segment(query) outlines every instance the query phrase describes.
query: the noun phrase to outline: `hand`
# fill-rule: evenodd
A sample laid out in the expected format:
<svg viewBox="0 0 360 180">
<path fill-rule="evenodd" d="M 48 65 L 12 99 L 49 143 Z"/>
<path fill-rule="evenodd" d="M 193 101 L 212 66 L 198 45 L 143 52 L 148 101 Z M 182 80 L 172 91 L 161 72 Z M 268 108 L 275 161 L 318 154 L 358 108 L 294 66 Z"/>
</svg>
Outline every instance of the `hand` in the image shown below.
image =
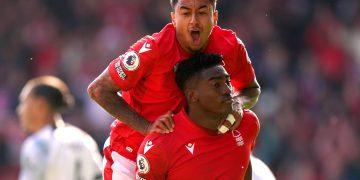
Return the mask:
<svg viewBox="0 0 360 180">
<path fill-rule="evenodd" d="M 241 103 L 238 102 L 240 101 L 234 101 L 232 105 L 232 111 L 223 122 L 219 127 L 219 133 L 221 134 L 225 133 L 230 130 L 235 130 L 240 125 L 243 115 L 243 111 Z"/>
<path fill-rule="evenodd" d="M 173 115 L 171 111 L 168 111 L 163 115 L 157 118 L 147 129 L 147 134 L 155 133 L 159 133 L 163 134 L 173 132 L 174 124 L 172 117 Z"/>
<path fill-rule="evenodd" d="M 235 130 L 240 124 L 242 120 L 243 116 L 243 109 L 241 103 L 235 101 L 232 105 L 232 115 L 234 116 L 235 120 L 235 121 L 229 129 L 231 130 Z"/>
</svg>

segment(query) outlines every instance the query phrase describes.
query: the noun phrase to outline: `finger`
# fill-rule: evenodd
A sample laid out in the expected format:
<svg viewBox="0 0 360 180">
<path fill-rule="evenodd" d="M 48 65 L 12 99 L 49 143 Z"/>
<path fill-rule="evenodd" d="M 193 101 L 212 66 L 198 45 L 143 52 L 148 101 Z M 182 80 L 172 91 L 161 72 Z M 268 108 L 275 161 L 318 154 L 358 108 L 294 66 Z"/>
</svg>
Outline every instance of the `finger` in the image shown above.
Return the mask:
<svg viewBox="0 0 360 180">
<path fill-rule="evenodd" d="M 240 124 L 241 120 L 242 119 L 235 119 L 237 120 L 233 123 L 235 124 L 231 124 L 233 125 L 228 129 L 233 130 L 234 130 L 238 128 Z"/>
<path fill-rule="evenodd" d="M 168 116 L 172 116 L 172 112 L 171 111 L 167 111 L 164 115 Z"/>
<path fill-rule="evenodd" d="M 174 129 L 175 125 L 173 118 L 173 114 L 172 113 L 170 117 L 168 117 L 168 122 L 170 125 L 171 129 Z"/>
<path fill-rule="evenodd" d="M 169 122 L 170 126 L 169 124 L 170 129 L 173 129 L 174 127 L 173 117 L 173 113 L 171 111 L 167 111 L 164 115 L 160 116 L 159 119 L 162 118 L 168 118 L 168 120 L 167 125 Z"/>
<path fill-rule="evenodd" d="M 242 119 L 243 115 L 243 110 L 241 109 L 237 111 L 232 111 L 232 113 L 231 113 L 234 117 L 236 119 Z"/>
<path fill-rule="evenodd" d="M 231 125 L 235 123 L 236 120 L 233 114 L 228 114 L 227 118 L 225 119 L 231 123 Z"/>
<path fill-rule="evenodd" d="M 172 129 L 171 124 L 170 124 L 168 119 L 170 118 L 164 118 L 162 119 L 161 120 L 162 126 L 164 127 L 166 131 L 171 132 L 172 132 Z"/>
<path fill-rule="evenodd" d="M 224 133 L 225 133 L 229 130 L 232 125 L 228 120 L 224 120 L 218 129 L 219 133 L 223 134 Z"/>
<path fill-rule="evenodd" d="M 227 133 L 226 132 L 230 129 L 225 126 L 223 125 L 222 124 L 218 130 L 218 133 L 221 134 Z"/>
<path fill-rule="evenodd" d="M 230 128 L 230 130 L 234 130 L 238 128 L 241 123 L 242 119 L 242 110 L 239 112 L 241 112 L 240 114 L 237 112 L 233 112 L 233 113 L 235 120 L 235 121 Z"/>
<path fill-rule="evenodd" d="M 166 128 L 165 128 L 161 122 L 155 122 L 153 125 L 152 130 L 151 128 L 150 132 L 154 132 L 163 134 L 168 133 Z"/>
<path fill-rule="evenodd" d="M 164 134 L 167 132 L 165 130 L 158 127 L 153 130 L 153 131 L 160 134 Z"/>
</svg>

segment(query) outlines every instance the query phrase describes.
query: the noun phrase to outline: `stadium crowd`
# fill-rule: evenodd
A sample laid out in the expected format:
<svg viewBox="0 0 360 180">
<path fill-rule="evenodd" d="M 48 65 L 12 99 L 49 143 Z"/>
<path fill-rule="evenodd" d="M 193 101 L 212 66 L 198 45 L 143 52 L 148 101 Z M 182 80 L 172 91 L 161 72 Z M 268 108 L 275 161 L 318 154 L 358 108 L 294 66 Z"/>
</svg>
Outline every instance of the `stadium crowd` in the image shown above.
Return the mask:
<svg viewBox="0 0 360 180">
<path fill-rule="evenodd" d="M 233 29 L 244 42 L 251 57 L 262 92 L 258 103 L 253 110 L 257 113 L 261 122 L 261 128 L 254 154 L 267 163 L 278 179 L 360 179 L 360 2 L 356 0 L 246 0 L 242 1 L 220 0 L 218 6 L 220 11 L 219 24 L 223 27 Z M 124 52 L 131 43 L 143 36 L 160 30 L 170 19 L 170 6 L 167 0 L 107 0 L 103 1 L 87 0 L 64 0 L 60 1 L 42 0 L 24 1 L 20 0 L 12 1 L 1 1 L 0 14 L 0 85 L 0 179 L 17 179 L 18 172 L 20 148 L 25 136 L 21 131 L 15 109 L 18 103 L 18 94 L 27 80 L 38 75 L 55 75 L 63 79 L 70 87 L 76 97 L 77 107 L 66 115 L 67 121 L 83 129 L 93 136 L 101 147 L 107 136 L 112 118 L 90 100 L 86 92 L 86 87 L 107 65 L 111 60 Z"/>
</svg>

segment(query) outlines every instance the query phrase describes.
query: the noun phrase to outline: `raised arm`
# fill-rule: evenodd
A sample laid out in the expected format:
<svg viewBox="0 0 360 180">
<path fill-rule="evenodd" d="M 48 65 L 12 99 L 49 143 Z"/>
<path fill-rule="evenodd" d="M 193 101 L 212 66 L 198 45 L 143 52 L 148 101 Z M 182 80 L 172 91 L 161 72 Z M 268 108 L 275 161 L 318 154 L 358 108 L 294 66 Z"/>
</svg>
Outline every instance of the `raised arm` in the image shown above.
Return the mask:
<svg viewBox="0 0 360 180">
<path fill-rule="evenodd" d="M 150 128 L 151 124 L 126 103 L 122 97 L 117 94 L 120 90 L 113 81 L 110 76 L 108 69 L 105 69 L 89 86 L 87 90 L 90 97 L 100 105 L 104 109 L 115 118 L 121 121 L 129 126 L 134 129 L 146 135 Z"/>
<path fill-rule="evenodd" d="M 90 85 L 87 90 L 90 97 L 95 101 L 106 111 L 115 118 L 119 120 L 135 130 L 136 130 L 145 135 L 153 132 L 162 133 L 167 133 L 172 132 L 174 125 L 172 120 L 171 113 L 169 112 L 157 118 L 157 120 L 153 123 L 151 123 L 144 118 L 131 107 L 125 101 L 118 93 L 120 92 L 120 88 L 114 83 L 110 76 L 109 72 L 107 67 Z"/>
</svg>

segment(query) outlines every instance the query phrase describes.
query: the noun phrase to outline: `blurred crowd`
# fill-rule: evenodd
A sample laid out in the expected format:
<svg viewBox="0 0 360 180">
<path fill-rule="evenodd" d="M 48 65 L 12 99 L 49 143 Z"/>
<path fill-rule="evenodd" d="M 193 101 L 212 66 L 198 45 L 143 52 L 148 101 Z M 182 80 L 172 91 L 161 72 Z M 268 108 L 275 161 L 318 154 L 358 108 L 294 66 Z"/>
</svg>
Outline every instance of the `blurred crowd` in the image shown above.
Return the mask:
<svg viewBox="0 0 360 180">
<path fill-rule="evenodd" d="M 254 110 L 261 120 L 261 128 L 254 154 L 267 163 L 278 179 L 305 179 L 309 180 L 326 179 L 360 179 L 360 1 L 356 0 L 219 0 L 218 7 L 220 16 L 219 24 L 224 28 L 229 28 L 235 31 L 245 44 L 252 60 L 262 91 L 259 101 Z M 89 99 L 86 90 L 88 84 L 107 66 L 110 61 L 124 52 L 130 45 L 143 36 L 160 30 L 166 23 L 170 22 L 170 6 L 168 0 L 63 0 L 59 1 L 47 0 L 2 0 L 0 8 L 0 179 L 17 179 L 20 147 L 25 135 L 21 130 L 16 112 L 19 91 L 26 81 L 35 76 L 48 74 L 60 77 L 69 85 L 76 98 L 77 106 L 65 115 L 65 120 L 80 127 L 91 134 L 97 141 L 100 148 L 108 135 L 109 126 L 113 119 Z"/>
</svg>

